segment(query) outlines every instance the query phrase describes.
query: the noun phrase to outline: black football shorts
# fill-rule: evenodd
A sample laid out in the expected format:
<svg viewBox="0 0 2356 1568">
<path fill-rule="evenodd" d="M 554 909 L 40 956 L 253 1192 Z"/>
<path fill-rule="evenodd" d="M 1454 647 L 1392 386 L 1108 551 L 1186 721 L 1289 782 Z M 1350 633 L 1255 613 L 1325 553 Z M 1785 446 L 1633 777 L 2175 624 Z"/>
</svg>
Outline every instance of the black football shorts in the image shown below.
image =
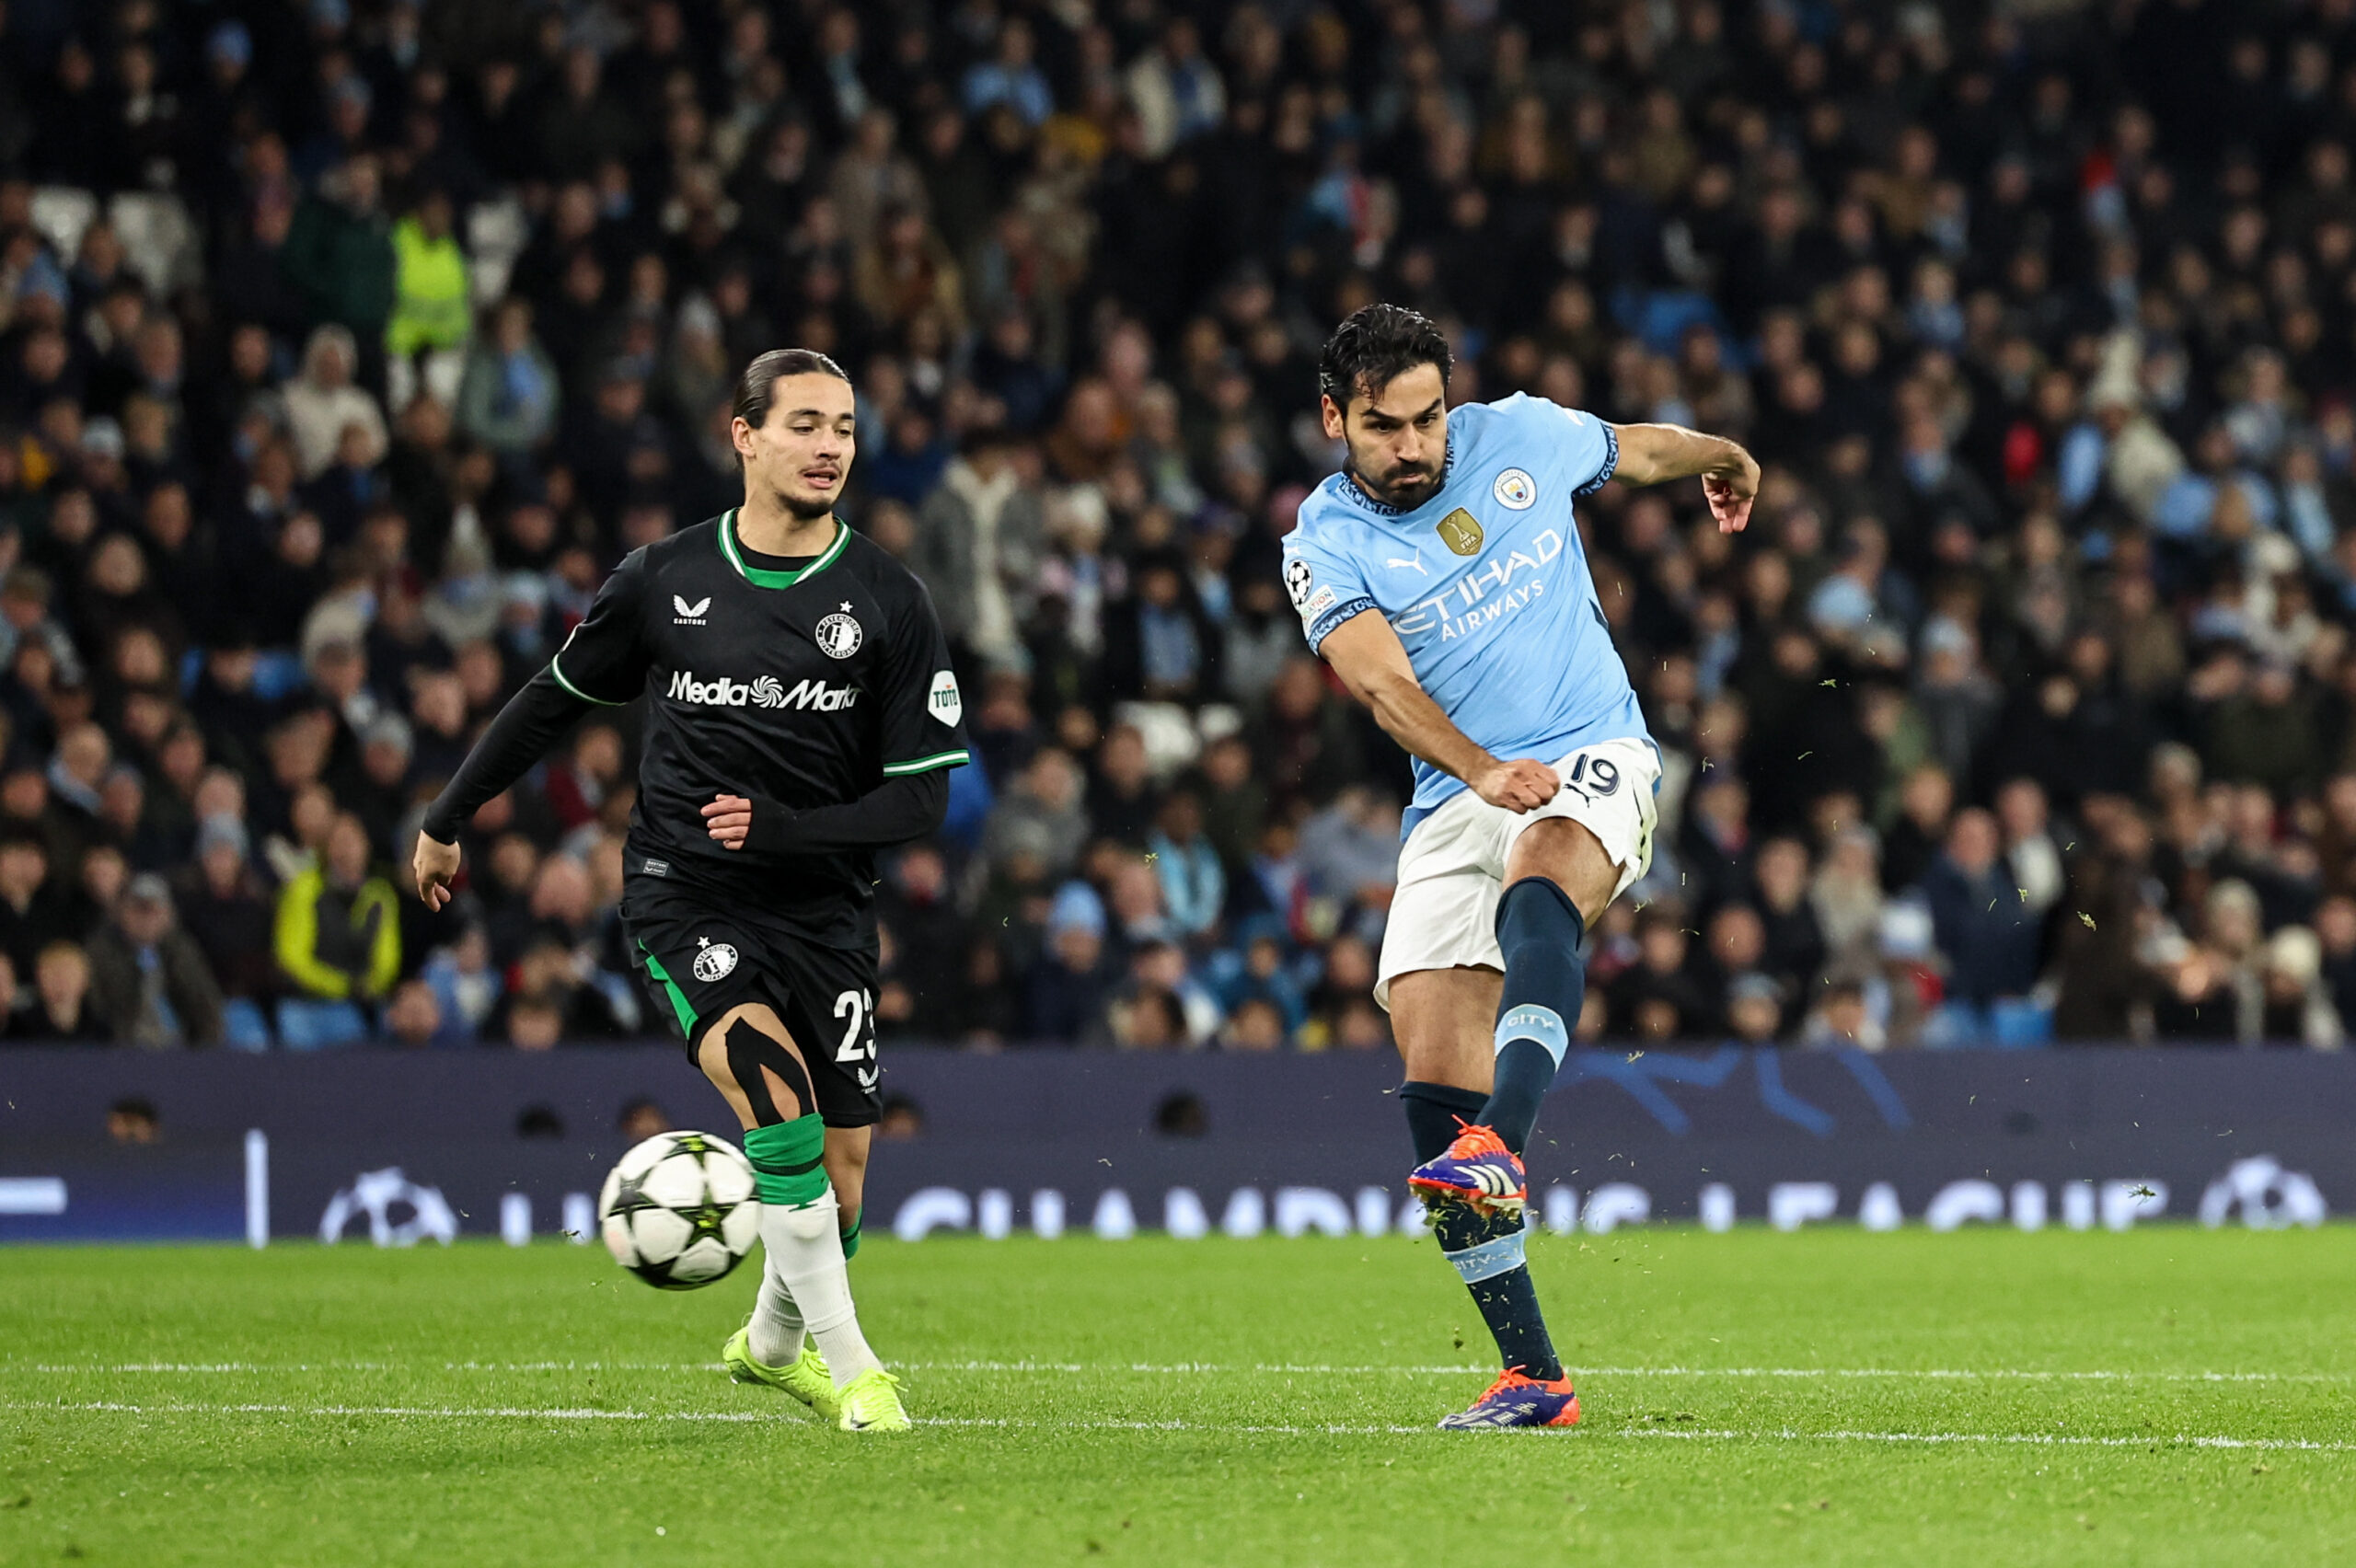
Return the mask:
<svg viewBox="0 0 2356 1568">
<path fill-rule="evenodd" d="M 661 1014 L 676 1020 L 692 1063 L 702 1028 L 741 1003 L 767 1001 L 783 1020 L 811 1075 L 817 1109 L 826 1126 L 870 1126 L 881 1119 L 880 1070 L 872 1011 L 879 961 L 874 948 L 849 951 L 814 944 L 754 911 L 653 877 L 632 876 L 626 882 L 621 912 L 631 954 Z"/>
</svg>

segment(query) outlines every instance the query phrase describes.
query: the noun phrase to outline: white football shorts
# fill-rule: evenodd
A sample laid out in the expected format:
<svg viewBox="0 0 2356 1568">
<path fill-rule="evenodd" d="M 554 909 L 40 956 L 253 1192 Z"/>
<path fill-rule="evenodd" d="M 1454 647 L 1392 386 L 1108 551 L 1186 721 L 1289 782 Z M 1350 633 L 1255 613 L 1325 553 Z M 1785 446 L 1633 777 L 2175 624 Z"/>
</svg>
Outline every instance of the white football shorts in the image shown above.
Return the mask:
<svg viewBox="0 0 2356 1568">
<path fill-rule="evenodd" d="M 1547 805 L 1520 815 L 1483 801 L 1469 788 L 1450 799 L 1415 826 L 1401 848 L 1396 888 L 1384 936 L 1374 997 L 1387 1011 L 1392 979 L 1413 971 L 1475 965 L 1502 971 L 1503 956 L 1494 930 L 1507 863 L 1515 842 L 1530 824 L 1548 818 L 1569 817 L 1589 829 L 1620 870 L 1614 899 L 1649 867 L 1661 767 L 1656 748 L 1645 739 L 1620 738 L 1586 745 L 1553 764 L 1564 786 Z"/>
</svg>

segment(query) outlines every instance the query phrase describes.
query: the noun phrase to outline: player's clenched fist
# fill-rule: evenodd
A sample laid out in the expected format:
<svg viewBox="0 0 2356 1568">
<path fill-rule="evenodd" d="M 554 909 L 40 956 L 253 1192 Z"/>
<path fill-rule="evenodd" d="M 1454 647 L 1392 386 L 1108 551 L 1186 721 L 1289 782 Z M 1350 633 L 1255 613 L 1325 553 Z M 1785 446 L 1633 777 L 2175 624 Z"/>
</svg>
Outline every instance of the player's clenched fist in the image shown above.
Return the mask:
<svg viewBox="0 0 2356 1568">
<path fill-rule="evenodd" d="M 1519 759 L 1496 763 L 1475 774 L 1468 782 L 1482 800 L 1519 814 L 1547 804 L 1560 790 L 1560 781 L 1553 767 L 1531 759 Z"/>
<path fill-rule="evenodd" d="M 454 843 L 444 844 L 421 832 L 413 855 L 413 870 L 419 896 L 430 910 L 438 911 L 447 904 L 452 896 L 449 885 L 457 872 L 461 859 L 459 846 Z"/>
</svg>

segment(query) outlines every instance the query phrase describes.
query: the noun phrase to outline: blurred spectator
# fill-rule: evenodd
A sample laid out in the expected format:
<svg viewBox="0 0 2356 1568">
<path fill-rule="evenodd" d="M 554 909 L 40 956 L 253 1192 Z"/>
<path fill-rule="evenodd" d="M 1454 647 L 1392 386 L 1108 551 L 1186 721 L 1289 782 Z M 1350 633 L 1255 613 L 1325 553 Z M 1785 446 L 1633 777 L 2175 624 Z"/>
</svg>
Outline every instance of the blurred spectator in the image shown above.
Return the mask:
<svg viewBox="0 0 2356 1568">
<path fill-rule="evenodd" d="M 1949 959 L 1948 991 L 1957 1001 L 1979 1009 L 1998 998 L 2025 996 L 2035 979 L 2039 929 L 2035 909 L 2000 858 L 1999 830 L 1993 816 L 1974 807 L 1957 815 L 1944 851 L 1923 880 L 1922 894 L 1931 911 L 1939 949 Z"/>
<path fill-rule="evenodd" d="M 1181 1003 L 1171 992 L 1159 986 L 1148 986 L 1138 988 L 1112 1006 L 1110 1012 L 1110 1032 L 1113 1043 L 1120 1049 L 1131 1051 L 1167 1051 L 1185 1048 L 1188 1041 Z"/>
<path fill-rule="evenodd" d="M 282 270 L 315 319 L 347 329 L 360 342 L 380 342 L 393 303 L 395 257 L 382 204 L 381 168 L 376 159 L 364 152 L 320 176 L 315 191 L 297 205 L 282 250 Z"/>
<path fill-rule="evenodd" d="M 1088 821 L 1097 834 L 1125 846 L 1143 847 L 1155 813 L 1156 803 L 1149 755 L 1141 731 L 1133 723 L 1116 723 L 1106 733 L 1095 755 L 1095 767 L 1084 800 Z"/>
<path fill-rule="evenodd" d="M 1708 1035 L 1716 1026 L 1717 1008 L 1706 991 L 1692 960 L 1691 933 L 1682 909 L 1673 905 L 1649 905 L 1636 917 L 1637 959 L 1608 986 L 1609 1029 L 1614 1036 L 1657 1042 Z"/>
<path fill-rule="evenodd" d="M 485 1024 L 490 1032 L 503 1036 L 512 1043 L 539 1040 L 550 1016 L 555 1021 L 549 1042 L 613 1040 L 624 1032 L 608 999 L 595 983 L 587 963 L 551 933 L 540 936 L 525 950 L 514 967 L 510 987 Z M 570 863 L 552 859 L 551 868 Z"/>
<path fill-rule="evenodd" d="M 1035 487 L 1022 475 L 1013 443 L 1002 427 L 984 426 L 970 432 L 918 512 L 917 543 L 909 563 L 925 581 L 951 641 L 995 667 L 1022 663 L 1022 628 L 1032 613 L 1044 545 L 1044 509 Z"/>
<path fill-rule="evenodd" d="M 281 983 L 274 954 L 274 905 L 261 880 L 249 862 L 248 833 L 235 816 L 206 816 L 196 834 L 195 864 L 179 874 L 178 901 L 184 917 L 182 928 L 202 951 L 223 999 L 224 1027 L 228 1043 L 242 1049 L 261 1049 L 270 1043 L 265 1011 Z M 5 860 L 0 860 L 0 877 L 5 877 Z"/>
<path fill-rule="evenodd" d="M 923 1113 L 918 1103 L 905 1095 L 887 1095 L 884 1101 L 874 1136 L 890 1141 L 909 1141 L 922 1136 L 924 1125 Z"/>
<path fill-rule="evenodd" d="M 616 1122 L 616 1130 L 633 1144 L 672 1130 L 675 1124 L 660 1103 L 651 1098 L 641 1096 L 624 1105 Z"/>
<path fill-rule="evenodd" d="M 71 941 L 54 940 L 40 949 L 33 967 L 35 997 L 31 1011 L 21 1031 L 28 1037 L 52 1043 L 93 1044 L 111 1043 L 111 1033 L 89 1004 L 90 965 L 82 946 Z"/>
<path fill-rule="evenodd" d="M 1301 824 L 1299 854 L 1311 893 L 1344 902 L 1355 902 L 1378 910 L 1386 908 L 1396 879 L 1400 814 L 1396 802 L 1377 790 L 1354 785 L 1342 790 L 1332 804 Z"/>
<path fill-rule="evenodd" d="M 553 1049 L 564 1037 L 565 1012 L 561 1003 L 552 997 L 522 994 L 509 999 L 502 1042 L 514 1049 L 525 1051 L 546 1051 Z"/>
<path fill-rule="evenodd" d="M 144 873 L 131 880 L 108 922 L 92 936 L 87 951 L 94 1007 L 117 1042 L 151 1048 L 216 1045 L 224 1035 L 224 998 L 202 948 L 178 925 L 170 890 L 161 875 Z"/>
<path fill-rule="evenodd" d="M 1310 1015 L 1299 1041 L 1303 1050 L 1374 1048 L 1390 1044 L 1390 1030 L 1385 1017 L 1370 1001 L 1377 973 L 1376 949 L 1358 937 L 1346 935 L 1338 938 L 1326 949 L 1322 972 L 1307 1000 Z"/>
<path fill-rule="evenodd" d="M 1267 1052 L 1281 1049 L 1289 1039 L 1283 1010 L 1276 1001 L 1265 996 L 1247 996 L 1230 1017 L 1219 1042 L 1225 1050 L 1236 1052 Z"/>
<path fill-rule="evenodd" d="M 282 393 L 301 478 L 306 481 L 319 478 L 336 459 L 349 431 L 357 429 L 361 434 L 355 467 L 371 468 L 383 460 L 389 442 L 383 416 L 374 398 L 352 382 L 357 370 L 357 350 L 352 330 L 331 323 L 316 329 L 306 344 L 300 373 L 287 383 Z"/>
<path fill-rule="evenodd" d="M 1810 1010 L 1801 1034 L 1801 1044 L 1819 1047 L 1849 1048 L 1878 1051 L 1888 1043 L 1884 1032 L 1871 1016 L 1863 982 L 1854 978 L 1839 978 L 1822 988 L 1822 997 Z"/>
<path fill-rule="evenodd" d="M 1784 1007 L 1783 990 L 1772 977 L 1754 973 L 1737 975 L 1727 984 L 1725 1005 L 1727 1035 L 1738 1043 L 1756 1046 L 1773 1045 L 1779 1032 Z"/>
<path fill-rule="evenodd" d="M 408 980 L 398 986 L 386 1010 L 384 1033 L 388 1042 L 400 1046 L 420 1047 L 436 1043 L 443 1029 L 439 1001 L 432 986 L 422 980 Z"/>
<path fill-rule="evenodd" d="M 1854 972 L 1869 963 L 1883 904 L 1877 842 L 1869 827 L 1853 826 L 1839 833 L 1809 886 L 1809 906 L 1823 944 L 1825 968 Z M 1989 864 L 1992 864 L 1993 846 L 1992 841 Z"/>
<path fill-rule="evenodd" d="M 468 925 L 453 944 L 435 952 L 423 967 L 423 978 L 435 993 L 443 1043 L 461 1043 L 479 1037 L 504 993 L 504 978 L 491 966 L 489 937 L 480 923 Z"/>
<path fill-rule="evenodd" d="M 549 440 L 555 432 L 561 400 L 557 369 L 533 333 L 531 306 L 525 299 L 509 298 L 497 306 L 483 340 L 471 352 L 457 395 L 457 421 L 463 431 L 502 458 L 519 459 Z"/>
<path fill-rule="evenodd" d="M 1022 1026 L 1026 1036 L 1045 1043 L 1101 1044 L 1107 1035 L 1105 1003 L 1110 984 L 1105 913 L 1101 900 L 1085 883 L 1070 882 L 1058 891 L 1045 928 L 1045 945 L 1027 981 Z"/>
<path fill-rule="evenodd" d="M 40 838 L 21 828 L 0 841 L 0 950 L 19 975 L 32 975 L 38 955 L 64 924 L 62 900 L 49 883 L 49 853 Z"/>
<path fill-rule="evenodd" d="M 1307 997 L 1289 963 L 1284 931 L 1279 924 L 1265 915 L 1248 921 L 1240 932 L 1242 953 L 1222 952 L 1211 967 L 1211 981 L 1218 1004 L 1229 1019 L 1230 1043 L 1234 1036 L 1234 1016 L 1249 1002 L 1265 1002 L 1275 1009 L 1280 1040 L 1289 1040 L 1307 1020 Z"/>
<path fill-rule="evenodd" d="M 1146 837 L 1146 849 L 1173 928 L 1183 937 L 1195 940 L 1210 934 L 1226 903 L 1225 875 L 1220 859 L 1204 834 L 1201 802 L 1190 790 L 1179 789 L 1163 797 L 1154 828 Z"/>
<path fill-rule="evenodd" d="M 984 832 L 983 853 L 992 864 L 1002 864 L 1019 856 L 1031 858 L 1048 875 L 1059 874 L 1074 866 L 1089 833 L 1091 819 L 1081 804 L 1082 777 L 1065 753 L 1052 748 L 1041 751 L 994 808 Z"/>
<path fill-rule="evenodd" d="M 359 1004 L 375 1001 L 388 992 L 401 970 L 399 920 L 393 886 L 372 871 L 371 844 L 358 817 L 346 813 L 332 820 L 320 862 L 289 880 L 279 898 L 273 939 L 280 966 L 293 992 L 278 1004 L 278 1035 L 283 1045 L 298 1050 L 349 1044 L 365 1036 L 368 1024 Z"/>
<path fill-rule="evenodd" d="M 408 214 L 394 225 L 390 236 L 395 258 L 392 306 L 386 340 L 393 405 L 404 406 L 420 387 L 445 404 L 456 398 L 471 330 L 471 281 L 468 257 L 455 232 L 456 213 L 448 193 L 437 188 L 426 190 Z"/>
<path fill-rule="evenodd" d="M 2241 1038 L 2246 1043 L 2328 1047 L 2341 1041 L 2343 1023 L 2322 982 L 2323 948 L 2315 932 L 2304 927 L 2287 926 L 2274 932 L 2264 950 L 2260 976 L 2261 991 L 2255 1030 L 2246 1025 Z"/>
<path fill-rule="evenodd" d="M 144 1146 L 160 1141 L 160 1121 L 153 1102 L 142 1097 L 133 1096 L 118 1100 L 110 1107 L 106 1125 L 110 1141 L 120 1144 Z"/>
</svg>

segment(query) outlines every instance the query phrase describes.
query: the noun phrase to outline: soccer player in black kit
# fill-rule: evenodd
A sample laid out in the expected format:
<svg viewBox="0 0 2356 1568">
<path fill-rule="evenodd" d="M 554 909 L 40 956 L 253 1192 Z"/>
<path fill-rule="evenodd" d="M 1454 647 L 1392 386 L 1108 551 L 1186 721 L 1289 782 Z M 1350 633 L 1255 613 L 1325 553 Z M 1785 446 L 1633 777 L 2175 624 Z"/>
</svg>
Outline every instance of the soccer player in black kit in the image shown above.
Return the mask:
<svg viewBox="0 0 2356 1568">
<path fill-rule="evenodd" d="M 420 897 L 438 911 L 459 865 L 458 831 L 481 805 L 521 778 L 590 709 L 647 698 L 639 792 L 625 848 L 624 929 L 651 991 L 684 1031 L 689 1055 L 736 1112 L 757 1178 L 766 1265 L 752 1320 L 722 1350 L 733 1377 L 781 1388 L 849 1431 L 905 1430 L 897 1387 L 860 1334 L 844 1266 L 857 1244 L 869 1140 L 881 1111 L 872 1013 L 879 949 L 872 905 L 875 850 L 933 832 L 946 815 L 948 769 L 969 760 L 960 693 L 935 609 L 916 576 L 833 515 L 854 455 L 855 403 L 848 376 L 826 355 L 791 348 L 759 355 L 738 381 L 732 431 L 745 484 L 743 506 L 629 554 L 556 655 L 501 711 L 426 816 L 413 859 Z"/>
</svg>

